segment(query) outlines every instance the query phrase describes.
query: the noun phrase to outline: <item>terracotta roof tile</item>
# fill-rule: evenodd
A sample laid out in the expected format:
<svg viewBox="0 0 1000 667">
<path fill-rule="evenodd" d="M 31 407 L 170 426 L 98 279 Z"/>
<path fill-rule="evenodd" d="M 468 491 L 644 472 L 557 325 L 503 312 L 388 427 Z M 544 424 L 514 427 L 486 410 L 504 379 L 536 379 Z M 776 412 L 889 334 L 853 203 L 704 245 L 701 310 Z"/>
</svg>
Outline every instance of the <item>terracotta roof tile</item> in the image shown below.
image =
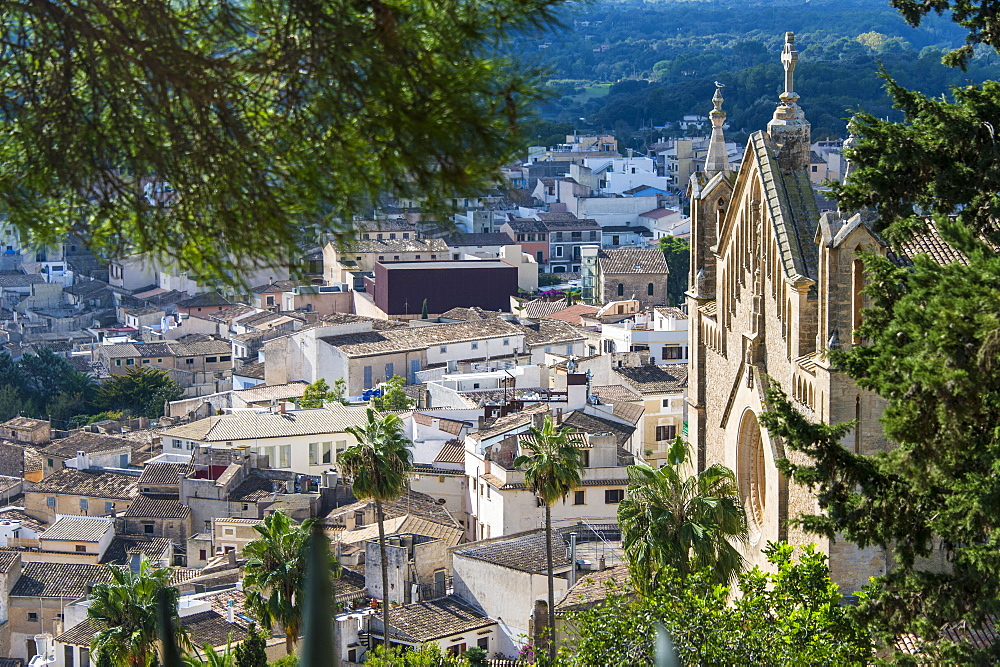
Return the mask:
<svg viewBox="0 0 1000 667">
<path fill-rule="evenodd" d="M 461 441 L 457 440 L 450 440 L 441 449 L 435 458 L 433 462 L 442 463 L 464 464 L 465 460 L 465 448 Z"/>
<path fill-rule="evenodd" d="M 62 468 L 26 489 L 25 493 L 60 494 L 115 500 L 130 500 L 135 497 L 138 477 L 126 474 L 106 471 L 78 470 L 71 468 Z"/>
<path fill-rule="evenodd" d="M 181 504 L 178 500 L 154 498 L 147 495 L 140 494 L 136 499 L 131 502 L 121 516 L 128 518 L 184 518 L 190 516 L 191 512 L 190 508 Z"/>
</svg>

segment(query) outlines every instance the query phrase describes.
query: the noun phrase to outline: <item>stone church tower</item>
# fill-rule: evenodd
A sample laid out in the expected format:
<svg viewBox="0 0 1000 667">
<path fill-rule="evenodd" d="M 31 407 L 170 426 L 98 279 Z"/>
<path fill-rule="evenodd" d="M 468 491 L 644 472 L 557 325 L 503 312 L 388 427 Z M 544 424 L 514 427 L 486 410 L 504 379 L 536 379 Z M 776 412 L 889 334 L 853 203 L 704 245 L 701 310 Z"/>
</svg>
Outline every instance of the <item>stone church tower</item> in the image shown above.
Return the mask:
<svg viewBox="0 0 1000 667">
<path fill-rule="evenodd" d="M 861 214 L 847 217 L 833 211 L 820 215 L 807 170 L 810 162 L 810 128 L 794 91 L 794 72 L 798 57 L 792 33 L 786 33 L 781 60 L 785 70 L 785 89 L 766 130 L 751 134 L 738 172 L 732 170 L 725 155 L 721 88 L 716 91 L 711 117 L 713 129 L 705 171 L 693 176 L 690 186 L 692 227 L 690 289 L 688 296 L 690 335 L 689 435 L 700 469 L 719 462 L 735 470 L 751 524 L 751 544 L 746 554 L 750 567 L 766 563 L 761 551 L 768 541 L 784 540 L 796 544 L 815 543 L 830 555 L 831 574 L 847 593 L 861 588 L 870 576 L 885 572 L 885 555 L 877 549 L 861 550 L 842 540 L 834 542 L 789 526 L 788 518 L 817 511 L 816 500 L 808 490 L 782 477 L 774 460 L 795 456 L 759 424 L 759 415 L 769 409 L 764 396 L 766 377 L 779 384 L 798 410 L 813 419 L 834 423 L 857 419 L 860 423 L 843 445 L 866 454 L 886 446 L 878 420 L 883 407 L 879 398 L 858 388 L 849 378 L 831 368 L 825 354 L 829 348 L 849 348 L 861 314 L 863 267 L 858 251 L 885 248 Z"/>
</svg>

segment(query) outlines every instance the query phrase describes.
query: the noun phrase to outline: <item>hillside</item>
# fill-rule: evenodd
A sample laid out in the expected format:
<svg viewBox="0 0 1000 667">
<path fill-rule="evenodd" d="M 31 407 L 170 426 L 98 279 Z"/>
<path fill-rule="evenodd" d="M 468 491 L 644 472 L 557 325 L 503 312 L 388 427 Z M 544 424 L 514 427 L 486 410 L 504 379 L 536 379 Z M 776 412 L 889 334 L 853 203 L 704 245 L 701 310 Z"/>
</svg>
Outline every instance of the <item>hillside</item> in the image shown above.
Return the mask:
<svg viewBox="0 0 1000 667">
<path fill-rule="evenodd" d="M 638 130 L 678 120 L 685 114 L 706 114 L 716 80 L 725 84 L 726 107 L 734 136 L 763 126 L 771 114 L 783 81 L 778 56 L 784 31 L 795 31 L 800 57 L 795 83 L 816 138 L 844 135 L 845 121 L 854 109 L 863 108 L 879 116 L 896 115 L 878 77 L 879 64 L 905 86 L 934 94 L 946 93 L 950 86 L 1000 77 L 1000 59 L 992 52 L 977 56 L 966 73 L 940 65 L 942 53 L 961 44 L 965 33 L 945 17 L 933 17 L 918 29 L 909 27 L 893 9 L 878 0 L 852 0 L 800 2 L 672 1 L 651 2 L 606 0 L 567 8 L 560 23 L 539 40 L 518 42 L 517 51 L 527 62 L 546 68 L 552 97 L 539 108 L 547 123 L 536 130 L 534 140 L 561 133 L 566 128 L 555 123 L 614 132 L 621 138 L 639 134 L 630 143 L 638 148 L 654 132 Z"/>
</svg>

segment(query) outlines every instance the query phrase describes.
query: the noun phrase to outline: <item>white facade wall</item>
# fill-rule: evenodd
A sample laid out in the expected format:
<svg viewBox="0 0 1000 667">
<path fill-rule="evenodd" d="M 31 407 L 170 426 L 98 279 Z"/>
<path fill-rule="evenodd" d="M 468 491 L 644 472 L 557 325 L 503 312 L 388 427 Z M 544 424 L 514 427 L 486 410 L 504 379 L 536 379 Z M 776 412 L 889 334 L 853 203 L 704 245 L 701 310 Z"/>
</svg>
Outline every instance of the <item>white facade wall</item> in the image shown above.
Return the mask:
<svg viewBox="0 0 1000 667">
<path fill-rule="evenodd" d="M 529 622 L 537 599 L 547 599 L 547 577 L 543 575 L 534 575 L 455 554 L 453 560 L 455 594 L 480 608 L 498 622 L 497 652 L 512 658 L 516 657 L 519 651 L 528 641 Z M 558 601 L 567 591 L 567 580 L 558 577 L 554 579 L 555 596 Z"/>
<path fill-rule="evenodd" d="M 602 226 L 612 226 L 632 224 L 640 224 L 639 215 L 658 207 L 658 199 L 654 196 L 647 197 L 616 197 L 580 198 L 568 205 L 578 218 L 585 219 L 594 219 Z"/>
<path fill-rule="evenodd" d="M 303 474 L 318 476 L 336 465 L 337 453 L 357 443 L 356 439 L 349 433 L 336 432 L 303 436 L 292 436 L 276 438 L 260 438 L 208 443 L 167 437 L 163 438 L 163 453 L 184 454 L 190 455 L 196 446 L 226 447 L 249 447 L 259 454 L 268 455 L 270 468 L 289 470 Z M 323 455 L 326 449 L 329 442 L 330 462 L 324 462 Z M 311 450 L 315 456 L 310 458 Z"/>
<path fill-rule="evenodd" d="M 475 341 L 469 341 L 455 342 L 429 346 L 426 353 L 428 365 L 445 363 L 450 360 L 461 360 L 507 356 L 524 349 L 524 334 L 511 334 L 513 335 L 494 338 L 485 338 Z"/>
<path fill-rule="evenodd" d="M 541 345 L 530 348 L 530 359 L 532 364 L 547 364 L 546 355 L 553 354 L 563 356 L 586 356 L 586 340 L 580 340 L 569 343 L 558 343 L 550 345 Z"/>
</svg>

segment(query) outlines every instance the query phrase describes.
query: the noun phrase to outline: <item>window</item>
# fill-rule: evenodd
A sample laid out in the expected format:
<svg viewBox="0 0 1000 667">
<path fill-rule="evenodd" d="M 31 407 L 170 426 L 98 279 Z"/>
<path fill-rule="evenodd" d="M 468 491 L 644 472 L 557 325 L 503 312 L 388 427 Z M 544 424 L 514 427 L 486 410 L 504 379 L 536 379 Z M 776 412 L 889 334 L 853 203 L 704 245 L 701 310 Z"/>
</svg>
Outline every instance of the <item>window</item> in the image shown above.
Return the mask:
<svg viewBox="0 0 1000 667">
<path fill-rule="evenodd" d="M 475 342 L 471 343 L 471 349 L 475 350 L 478 349 L 479 344 L 477 343 L 479 342 Z"/>
<path fill-rule="evenodd" d="M 563 239 L 563 232 L 560 231 L 555 233 L 555 241 L 562 241 Z"/>
<path fill-rule="evenodd" d="M 230 362 L 232 359 L 231 355 L 226 355 L 224 356 L 220 356 L 219 359 L 220 362 Z"/>
<path fill-rule="evenodd" d="M 557 246 L 555 249 L 555 255 L 558 257 L 562 257 L 564 253 L 564 248 L 561 246 Z"/>
<path fill-rule="evenodd" d="M 542 251 L 537 251 L 536 254 L 536 262 L 540 264 L 543 263 L 544 259 L 544 255 Z"/>
<path fill-rule="evenodd" d="M 612 245 L 616 245 L 614 246 L 620 245 L 620 237 L 616 235 L 612 235 Z"/>
<path fill-rule="evenodd" d="M 394 261 L 398 261 L 400 258 L 400 256 L 398 255 L 394 255 L 393 257 Z"/>
<path fill-rule="evenodd" d="M 619 296 L 623 296 L 624 294 L 624 285 L 620 282 L 617 287 L 617 295 Z"/>
<path fill-rule="evenodd" d="M 621 502 L 624 498 L 625 493 L 623 489 L 609 489 L 605 491 L 605 504 L 616 504 Z"/>
<path fill-rule="evenodd" d="M 395 240 L 396 238 L 396 234 L 394 233 L 390 233 L 389 235 L 389 239 L 391 240 Z"/>
<path fill-rule="evenodd" d="M 654 284 L 652 283 L 648 283 L 647 288 L 647 295 L 649 296 L 653 296 L 654 294 Z"/>
<path fill-rule="evenodd" d="M 385 380 L 388 381 L 394 377 L 394 362 L 390 362 L 385 364 L 385 369 L 384 367 L 385 375 Z"/>
<path fill-rule="evenodd" d="M 105 514 L 111 514 L 114 510 L 114 503 L 106 500 L 105 505 Z"/>
<path fill-rule="evenodd" d="M 405 240 L 409 240 L 410 236 L 410 234 L 408 233 L 404 233 L 403 232 L 402 237 Z"/>
<path fill-rule="evenodd" d="M 381 255 L 377 257 L 379 261 L 383 261 L 385 258 L 385 257 Z"/>
<path fill-rule="evenodd" d="M 321 459 L 322 463 L 327 464 L 332 463 L 332 441 L 321 442 L 322 459 Z M 344 445 L 344 449 L 346 449 L 346 441 L 343 441 Z"/>
<path fill-rule="evenodd" d="M 442 346 L 439 348 L 439 352 L 442 354 L 446 353 L 447 351 L 447 346 Z"/>
<path fill-rule="evenodd" d="M 656 441 L 672 441 L 676 436 L 676 426 L 673 425 L 656 426 Z"/>
<path fill-rule="evenodd" d="M 151 360 L 147 359 L 143 359 L 142 362 L 142 364 L 149 364 Z"/>
<path fill-rule="evenodd" d="M 80 647 L 79 650 L 80 663 L 80 667 L 91 667 L 91 664 L 89 660 L 89 648 Z"/>
<path fill-rule="evenodd" d="M 581 451 L 581 462 L 584 468 L 590 467 L 590 450 L 585 449 Z"/>
<path fill-rule="evenodd" d="M 199 560 L 203 560 L 201 561 L 207 560 L 207 553 L 205 549 L 200 549 L 199 552 Z"/>
<path fill-rule="evenodd" d="M 209 363 L 216 363 L 218 358 L 214 356 L 210 357 L 206 357 L 206 362 Z"/>
<path fill-rule="evenodd" d="M 270 295 L 266 296 L 266 304 L 267 306 L 271 306 L 275 305 L 275 299 L 273 295 Z"/>
<path fill-rule="evenodd" d="M 223 532 L 224 536 L 232 536 L 235 534 L 234 531 L 236 529 L 227 527 L 223 529 Z"/>
<path fill-rule="evenodd" d="M 143 531 L 145 535 L 153 535 L 154 533 L 154 525 L 152 524 L 144 524 L 143 527 Z"/>
<path fill-rule="evenodd" d="M 27 615 L 27 620 L 30 622 L 34 622 L 38 620 L 38 613 L 36 612 L 28 612 Z"/>
<path fill-rule="evenodd" d="M 574 505 L 585 505 L 585 491 L 581 490 L 574 491 Z"/>
<path fill-rule="evenodd" d="M 318 450 L 320 443 L 308 443 L 308 461 L 309 465 L 318 465 Z"/>
<path fill-rule="evenodd" d="M 364 389 L 371 389 L 373 385 L 373 366 L 363 366 L 363 385 Z"/>
<path fill-rule="evenodd" d="M 811 170 L 813 173 L 817 173 L 818 171 L 818 166 L 814 165 L 812 167 L 811 165 Z"/>
<path fill-rule="evenodd" d="M 421 256 L 419 255 L 415 255 L 415 259 L 418 260 L 422 259 L 421 258 Z"/>
<path fill-rule="evenodd" d="M 278 447 L 278 468 L 286 468 L 290 467 L 290 459 L 291 445 L 283 445 Z"/>
<path fill-rule="evenodd" d="M 122 360 L 120 359 L 116 359 L 115 361 L 115 365 L 119 367 L 122 365 Z"/>
<path fill-rule="evenodd" d="M 127 454 L 119 454 L 119 465 L 118 467 L 122 468 L 126 468 L 129 466 L 130 456 Z"/>
<path fill-rule="evenodd" d="M 189 365 L 193 365 L 195 360 L 193 359 L 195 358 L 189 358 L 185 359 L 185 364 Z"/>
<path fill-rule="evenodd" d="M 75 551 L 78 553 L 86 553 L 86 545 L 75 545 Z"/>
<path fill-rule="evenodd" d="M 568 355 L 572 355 L 573 353 L 573 345 L 569 343 L 566 347 L 566 354 Z"/>
<path fill-rule="evenodd" d="M 466 643 L 462 643 L 450 646 L 448 646 L 447 653 L 452 656 L 457 656 L 463 654 L 466 650 Z"/>
<path fill-rule="evenodd" d="M 670 408 L 670 399 L 663 399 L 662 402 L 662 408 Z"/>
<path fill-rule="evenodd" d="M 574 231 L 572 232 L 571 233 L 571 239 L 574 240 L 582 240 L 582 232 L 580 231 Z"/>
<path fill-rule="evenodd" d="M 49 468 L 54 467 L 54 461 L 52 458 L 48 458 L 50 459 L 47 459 L 47 464 Z"/>
<path fill-rule="evenodd" d="M 517 241 L 521 242 L 525 241 L 525 234 L 517 234 Z"/>
<path fill-rule="evenodd" d="M 55 508 L 56 504 L 56 500 L 55 497 L 47 497 L 46 500 L 46 506 L 50 508 Z"/>
<path fill-rule="evenodd" d="M 477 646 L 483 650 L 489 652 L 489 637 L 482 637 L 477 640 Z"/>
<path fill-rule="evenodd" d="M 135 361 L 134 359 L 127 359 L 126 362 L 126 366 L 130 366 L 134 365 Z"/>
<path fill-rule="evenodd" d="M 163 361 L 163 359 L 162 358 L 158 358 L 157 361 L 157 363 L 162 363 Z"/>
<path fill-rule="evenodd" d="M 434 254 L 432 254 L 431 257 L 432 260 L 435 260 L 436 259 L 436 255 Z"/>
<path fill-rule="evenodd" d="M 510 342 L 509 338 L 504 338 L 502 341 L 502 345 L 505 346 L 509 346 Z"/>
<path fill-rule="evenodd" d="M 664 360 L 675 360 L 683 358 L 683 348 L 679 345 L 670 345 L 662 347 L 662 354 L 661 358 Z"/>
<path fill-rule="evenodd" d="M 597 234 L 596 230 L 594 231 L 590 231 L 589 240 L 593 241 L 597 240 Z"/>
</svg>

